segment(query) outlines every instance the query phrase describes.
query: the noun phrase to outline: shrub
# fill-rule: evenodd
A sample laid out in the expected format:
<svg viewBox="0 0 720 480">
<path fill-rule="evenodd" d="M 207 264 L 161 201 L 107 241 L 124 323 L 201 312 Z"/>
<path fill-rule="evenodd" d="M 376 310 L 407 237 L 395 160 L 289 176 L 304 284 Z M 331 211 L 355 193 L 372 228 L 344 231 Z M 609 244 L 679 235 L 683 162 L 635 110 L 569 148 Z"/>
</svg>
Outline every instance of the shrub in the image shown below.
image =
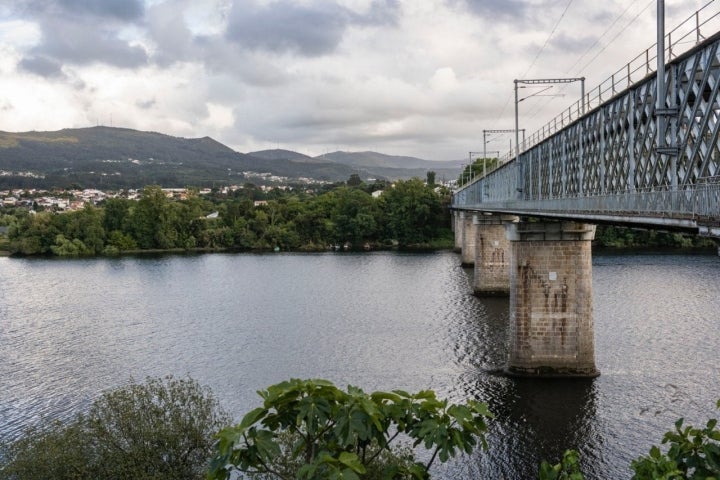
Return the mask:
<svg viewBox="0 0 720 480">
<path fill-rule="evenodd" d="M 442 463 L 459 453 L 470 453 L 479 442 L 485 449 L 486 420 L 493 417 L 485 404 L 472 400 L 465 404 L 451 405 L 445 400 L 439 400 L 431 390 L 412 394 L 402 391 L 366 393 L 352 385 L 344 392 L 325 380 L 293 380 L 270 386 L 259 393 L 263 399 L 263 406 L 249 412 L 237 426 L 224 429 L 219 435 L 219 440 L 208 478 L 218 480 L 233 478 L 238 473 L 270 479 L 339 479 L 352 480 L 361 478 L 426 479 L 430 477 L 429 469 L 437 457 Z M 399 449 L 393 443 L 401 434 L 432 452 L 428 463 L 416 462 L 411 449 Z"/>
<path fill-rule="evenodd" d="M 166 377 L 162 379 L 149 377 L 143 384 L 132 384 L 104 394 L 93 403 L 89 411 L 66 423 L 55 422 L 43 429 L 29 429 L 21 439 L 4 446 L 0 459 L 0 480 L 33 480 L 48 479 L 61 480 L 101 478 L 108 479 L 155 479 L 172 480 L 204 478 L 208 459 L 212 450 L 213 434 L 229 422 L 229 417 L 221 411 L 212 393 L 193 380 Z"/>
</svg>

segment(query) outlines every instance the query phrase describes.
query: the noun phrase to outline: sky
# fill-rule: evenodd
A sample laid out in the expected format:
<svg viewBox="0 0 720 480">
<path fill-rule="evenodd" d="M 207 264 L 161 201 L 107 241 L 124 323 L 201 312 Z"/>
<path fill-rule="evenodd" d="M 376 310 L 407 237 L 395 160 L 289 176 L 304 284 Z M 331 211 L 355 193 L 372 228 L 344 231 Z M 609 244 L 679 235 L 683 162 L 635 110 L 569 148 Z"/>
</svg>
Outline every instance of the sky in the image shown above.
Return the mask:
<svg viewBox="0 0 720 480">
<path fill-rule="evenodd" d="M 209 136 L 241 152 L 280 148 L 315 156 L 334 151 L 371 151 L 436 160 L 461 160 L 483 149 L 483 130 L 514 128 L 514 79 L 586 77 L 586 89 L 590 90 L 656 41 L 656 0 L 337 0 L 0 0 L 0 130 L 15 132 L 54 130 L 102 125 L 153 131 L 188 138 Z M 531 96 L 518 104 L 520 127 L 530 134 L 580 98 L 580 86 L 575 83 L 544 90 L 524 90 Z M 678 25 L 709 0 L 665 0 L 666 29 Z M 508 152 L 514 134 L 487 134 L 486 152 Z M 718 12 L 720 0 L 709 7 Z"/>
</svg>

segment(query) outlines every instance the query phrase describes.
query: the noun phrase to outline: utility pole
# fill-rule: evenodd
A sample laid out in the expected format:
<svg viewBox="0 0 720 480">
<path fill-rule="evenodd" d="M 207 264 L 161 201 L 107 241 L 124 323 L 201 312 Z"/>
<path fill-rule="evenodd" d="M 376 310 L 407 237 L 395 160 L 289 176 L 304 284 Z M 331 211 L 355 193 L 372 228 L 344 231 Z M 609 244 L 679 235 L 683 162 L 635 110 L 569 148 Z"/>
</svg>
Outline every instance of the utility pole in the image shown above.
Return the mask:
<svg viewBox="0 0 720 480">
<path fill-rule="evenodd" d="M 670 163 L 669 168 L 671 176 L 671 186 L 672 190 L 677 190 L 678 179 L 677 176 L 677 164 L 678 148 L 676 144 L 674 132 L 672 136 L 671 145 L 667 144 L 666 132 L 669 118 L 675 119 L 677 115 L 678 111 L 675 101 L 675 95 L 672 95 L 670 106 L 666 107 L 667 89 L 667 85 L 665 81 L 665 21 L 664 0 L 658 0 L 657 5 L 657 37 L 656 100 L 655 110 L 657 127 L 657 133 L 656 152 L 658 156 L 657 162 L 661 163 L 662 155 L 667 155 Z"/>
<path fill-rule="evenodd" d="M 518 84 L 531 85 L 543 85 L 560 84 L 577 82 L 581 82 L 581 113 L 585 114 L 585 77 L 578 77 L 574 78 L 561 78 L 539 79 L 515 79 L 514 82 L 515 106 L 515 124 L 516 152 L 515 159 L 519 159 L 519 153 L 520 149 L 519 144 L 519 126 L 518 103 L 530 97 L 537 96 L 551 86 L 536 93 L 520 99 L 518 99 L 518 88 L 526 88 L 524 87 L 519 87 Z"/>
<path fill-rule="evenodd" d="M 496 134 L 512 133 L 516 131 L 512 129 L 488 129 L 490 130 L 483 129 L 483 158 L 487 159 L 486 146 L 489 142 L 486 138 L 487 134 L 498 133 Z M 521 129 L 523 136 L 523 144 L 525 141 L 525 129 Z M 486 173 L 486 168 L 484 160 L 483 171 L 483 177 Z M 512 157 L 512 140 L 510 143 L 510 148 L 509 152 Z"/>
</svg>

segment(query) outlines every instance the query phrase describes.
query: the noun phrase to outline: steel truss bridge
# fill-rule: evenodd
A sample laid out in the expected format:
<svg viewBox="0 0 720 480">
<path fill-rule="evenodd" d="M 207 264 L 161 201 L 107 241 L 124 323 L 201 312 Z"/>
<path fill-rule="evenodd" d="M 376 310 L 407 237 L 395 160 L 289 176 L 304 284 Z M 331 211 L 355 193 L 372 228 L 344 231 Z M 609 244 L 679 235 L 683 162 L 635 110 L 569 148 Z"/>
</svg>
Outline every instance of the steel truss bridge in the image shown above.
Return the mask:
<svg viewBox="0 0 720 480">
<path fill-rule="evenodd" d="M 666 94 L 662 102 L 657 102 L 657 75 L 650 66 L 656 58 L 647 50 L 520 146 L 521 153 L 486 175 L 458 188 L 454 193 L 452 206 L 456 210 L 509 214 L 682 230 L 720 238 L 720 27 L 720 10 L 711 2 L 685 21 L 691 28 L 673 30 L 666 37 L 668 45 L 665 69 Z M 679 45 L 688 42 L 695 45 L 683 54 L 675 55 Z"/>
</svg>

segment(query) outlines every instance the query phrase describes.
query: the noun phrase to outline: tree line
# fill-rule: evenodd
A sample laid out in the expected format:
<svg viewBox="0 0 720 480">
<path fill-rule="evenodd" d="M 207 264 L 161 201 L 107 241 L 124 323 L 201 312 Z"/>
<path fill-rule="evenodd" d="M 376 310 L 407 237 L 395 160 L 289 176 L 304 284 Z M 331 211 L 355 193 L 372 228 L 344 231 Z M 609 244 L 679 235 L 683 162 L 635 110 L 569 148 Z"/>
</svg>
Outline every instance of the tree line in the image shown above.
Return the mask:
<svg viewBox="0 0 720 480">
<path fill-rule="evenodd" d="M 104 255 L 141 250 L 235 249 L 240 250 L 326 250 L 329 246 L 344 245 L 353 248 L 393 246 L 452 246 L 452 234 L 449 228 L 449 190 L 439 193 L 418 178 L 389 185 L 377 199 L 371 194 L 373 186 L 363 184 L 338 186 L 320 194 L 311 194 L 275 191 L 264 201 L 255 203 L 259 191 L 250 186 L 227 195 L 216 194 L 205 197 L 191 191 L 185 200 L 171 200 L 159 186 L 145 186 L 139 199 L 109 198 L 96 207 L 88 204 L 81 210 L 58 214 L 51 212 L 31 212 L 19 209 L 0 216 L 0 224 L 8 225 L 8 247 L 11 253 L 22 255 Z"/>
<path fill-rule="evenodd" d="M 204 197 L 191 189 L 185 200 L 171 200 L 159 186 L 145 186 L 138 201 L 112 197 L 96 207 L 88 204 L 81 210 L 59 214 L 47 211 L 33 212 L 24 209 L 0 210 L 0 226 L 7 227 L 7 238 L 0 237 L 0 249 L 19 255 L 56 255 L 60 256 L 107 255 L 146 250 L 272 250 L 317 251 L 340 245 L 355 249 L 391 247 L 452 248 L 453 241 L 449 217 L 450 191 L 442 187 L 436 192 L 429 172 L 427 183 L 417 179 L 396 182 L 393 186 L 385 183 L 367 184 L 353 177 L 346 183 L 335 184 L 318 193 L 287 192 L 277 189 L 267 193 L 250 184 L 227 195 L 216 193 Z M 695 236 L 649 230 L 640 230 L 624 227 L 598 225 L 593 245 L 614 248 L 659 247 L 714 247 L 712 241 Z M 384 192 L 377 199 L 371 194 L 381 188 Z"/>
</svg>

